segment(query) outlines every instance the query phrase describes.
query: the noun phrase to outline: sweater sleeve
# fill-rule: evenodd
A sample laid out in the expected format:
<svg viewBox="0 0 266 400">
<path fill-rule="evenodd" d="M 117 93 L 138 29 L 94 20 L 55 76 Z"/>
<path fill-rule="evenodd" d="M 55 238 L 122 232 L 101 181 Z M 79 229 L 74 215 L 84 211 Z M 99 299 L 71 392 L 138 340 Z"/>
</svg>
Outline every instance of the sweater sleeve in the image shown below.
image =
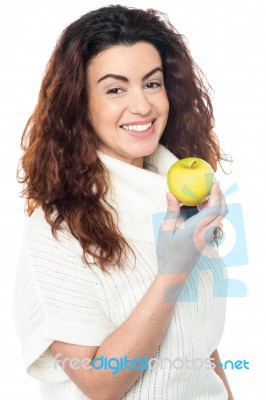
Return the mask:
<svg viewBox="0 0 266 400">
<path fill-rule="evenodd" d="M 45 219 L 43 211 L 38 208 L 28 220 L 25 229 L 16 277 L 14 296 L 13 311 L 15 326 L 22 345 L 25 364 L 28 373 L 37 379 L 57 381 L 66 380 L 67 376 L 61 368 L 55 368 L 54 359 L 48 348 L 55 340 L 78 345 L 91 346 L 99 346 L 105 338 L 115 329 L 110 320 L 108 308 L 103 287 L 94 270 L 83 263 L 81 259 L 82 251 L 78 241 L 66 230 L 59 231 L 58 240 L 53 237 L 50 226 Z"/>
</svg>

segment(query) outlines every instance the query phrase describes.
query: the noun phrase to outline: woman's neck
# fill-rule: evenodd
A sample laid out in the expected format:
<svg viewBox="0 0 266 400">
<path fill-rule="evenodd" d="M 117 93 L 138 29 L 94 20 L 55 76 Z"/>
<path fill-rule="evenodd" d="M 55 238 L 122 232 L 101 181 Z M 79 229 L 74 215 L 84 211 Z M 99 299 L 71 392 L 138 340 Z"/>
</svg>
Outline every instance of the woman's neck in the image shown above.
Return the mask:
<svg viewBox="0 0 266 400">
<path fill-rule="evenodd" d="M 126 163 L 140 168 L 144 168 L 144 158 L 143 156 L 139 157 L 132 157 L 128 156 L 125 154 L 121 154 L 114 151 L 102 145 L 100 145 L 98 149 L 98 150 L 107 155 L 114 158 Z"/>
</svg>

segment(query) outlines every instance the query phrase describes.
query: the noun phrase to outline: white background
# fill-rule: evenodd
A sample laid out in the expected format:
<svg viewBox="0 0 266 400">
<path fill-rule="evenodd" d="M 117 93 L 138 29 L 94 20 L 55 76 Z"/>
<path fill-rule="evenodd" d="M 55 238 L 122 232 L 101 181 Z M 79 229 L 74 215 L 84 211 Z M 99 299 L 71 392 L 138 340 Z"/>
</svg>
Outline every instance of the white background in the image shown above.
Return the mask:
<svg viewBox="0 0 266 400">
<path fill-rule="evenodd" d="M 250 364 L 250 370 L 228 370 L 227 375 L 237 400 L 264 399 L 265 321 L 265 264 L 263 255 L 265 232 L 265 204 L 262 189 L 265 193 L 265 99 L 266 86 L 265 73 L 266 69 L 265 44 L 266 35 L 263 0 L 197 0 L 125 1 L 120 4 L 145 8 L 156 8 L 167 13 L 178 30 L 186 36 L 193 56 L 206 75 L 215 92 L 213 101 L 216 120 L 215 130 L 219 137 L 223 149 L 234 158 L 233 174 L 220 176 L 224 190 L 236 181 L 239 191 L 227 198 L 228 202 L 240 202 L 243 210 L 249 257 L 248 265 L 229 268 L 230 277 L 244 281 L 248 289 L 248 296 L 244 298 L 228 298 L 228 304 L 225 331 L 219 348 L 222 360 L 247 360 Z M 1 188 L 1 291 L 1 324 L 0 397 L 4 399 L 39 399 L 37 383 L 24 372 L 21 348 L 13 327 L 11 307 L 14 279 L 24 220 L 23 210 L 25 202 L 17 196 L 20 189 L 15 177 L 17 164 L 21 151 L 19 146 L 22 131 L 35 104 L 44 68 L 59 35 L 65 26 L 86 12 L 110 3 L 104 1 L 14 0 L 2 0 L 0 7 L 0 58 L 1 132 L 0 136 Z"/>
</svg>

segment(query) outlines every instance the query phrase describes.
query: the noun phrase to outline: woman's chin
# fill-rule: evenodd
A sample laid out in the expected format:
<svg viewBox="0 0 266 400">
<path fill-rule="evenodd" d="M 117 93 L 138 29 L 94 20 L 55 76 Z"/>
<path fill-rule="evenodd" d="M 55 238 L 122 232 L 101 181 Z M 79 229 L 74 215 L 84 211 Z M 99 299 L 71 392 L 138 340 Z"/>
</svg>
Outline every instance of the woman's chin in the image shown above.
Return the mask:
<svg viewBox="0 0 266 400">
<path fill-rule="evenodd" d="M 134 153 L 134 156 L 137 157 L 143 157 L 148 156 L 154 153 L 154 152 L 158 146 L 159 142 L 158 140 L 154 141 L 150 141 L 146 143 L 140 143 L 135 145 L 137 146 L 132 146 L 132 153 Z"/>
</svg>

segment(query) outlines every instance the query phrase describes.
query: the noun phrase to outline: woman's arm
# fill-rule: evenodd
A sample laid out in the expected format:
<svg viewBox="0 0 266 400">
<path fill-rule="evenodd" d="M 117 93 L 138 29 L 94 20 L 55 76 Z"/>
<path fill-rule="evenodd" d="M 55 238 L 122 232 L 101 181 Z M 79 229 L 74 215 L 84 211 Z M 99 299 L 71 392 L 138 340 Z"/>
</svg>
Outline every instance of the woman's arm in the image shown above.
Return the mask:
<svg viewBox="0 0 266 400">
<path fill-rule="evenodd" d="M 149 359 L 154 356 L 164 336 L 172 316 L 176 301 L 181 292 L 182 288 L 206 245 L 206 233 L 210 232 L 210 226 L 217 226 L 226 210 L 217 181 L 213 186 L 208 206 L 185 222 L 187 226 L 176 230 L 180 209 L 179 204 L 173 196 L 167 197 L 168 203 L 168 209 L 159 234 L 157 250 L 159 272 L 145 294 L 127 319 L 97 347 L 85 347 L 56 341 L 50 346 L 50 350 L 54 357 L 62 363 L 67 358 L 72 360 L 76 357 L 80 360 L 88 358 L 92 359 L 101 357 L 121 359 L 125 356 L 131 360 L 138 357 L 143 359 L 146 355 Z M 108 369 L 95 369 L 75 368 L 67 362 L 63 364 L 65 371 L 73 382 L 92 400 L 118 400 L 123 396 L 142 374 L 140 370 L 124 368 L 115 375 Z M 169 293 L 172 300 L 168 301 Z"/>
<path fill-rule="evenodd" d="M 51 353 L 55 356 L 61 354 L 57 358 L 59 366 L 67 357 L 71 360 L 77 358 L 80 360 L 88 358 L 92 359 L 103 356 L 109 359 L 114 357 L 118 359 L 125 356 L 129 359 L 146 356 L 150 359 L 156 352 L 159 345 L 163 338 L 168 325 L 171 319 L 174 308 L 176 303 L 165 300 L 164 292 L 169 286 L 179 282 L 175 277 L 163 276 L 158 274 L 149 288 L 128 319 L 103 341 L 100 347 L 92 347 L 78 346 L 66 343 L 55 341 L 50 347 Z M 64 369 L 71 379 L 87 396 L 93 400 L 117 400 L 121 398 L 129 388 L 133 385 L 144 371 L 134 369 L 130 370 L 125 368 L 114 375 L 110 369 L 95 370 L 92 368 L 88 370 L 83 368 L 75 369 L 70 367 L 69 362 L 64 362 Z"/>
<path fill-rule="evenodd" d="M 228 400 L 234 400 L 234 398 L 228 382 L 224 369 L 221 367 L 217 365 L 221 363 L 221 360 L 217 349 L 211 354 L 211 358 L 214 358 L 214 362 L 216 365 L 215 369 L 214 370 L 217 374 L 222 380 L 225 386 L 228 393 Z"/>
</svg>

